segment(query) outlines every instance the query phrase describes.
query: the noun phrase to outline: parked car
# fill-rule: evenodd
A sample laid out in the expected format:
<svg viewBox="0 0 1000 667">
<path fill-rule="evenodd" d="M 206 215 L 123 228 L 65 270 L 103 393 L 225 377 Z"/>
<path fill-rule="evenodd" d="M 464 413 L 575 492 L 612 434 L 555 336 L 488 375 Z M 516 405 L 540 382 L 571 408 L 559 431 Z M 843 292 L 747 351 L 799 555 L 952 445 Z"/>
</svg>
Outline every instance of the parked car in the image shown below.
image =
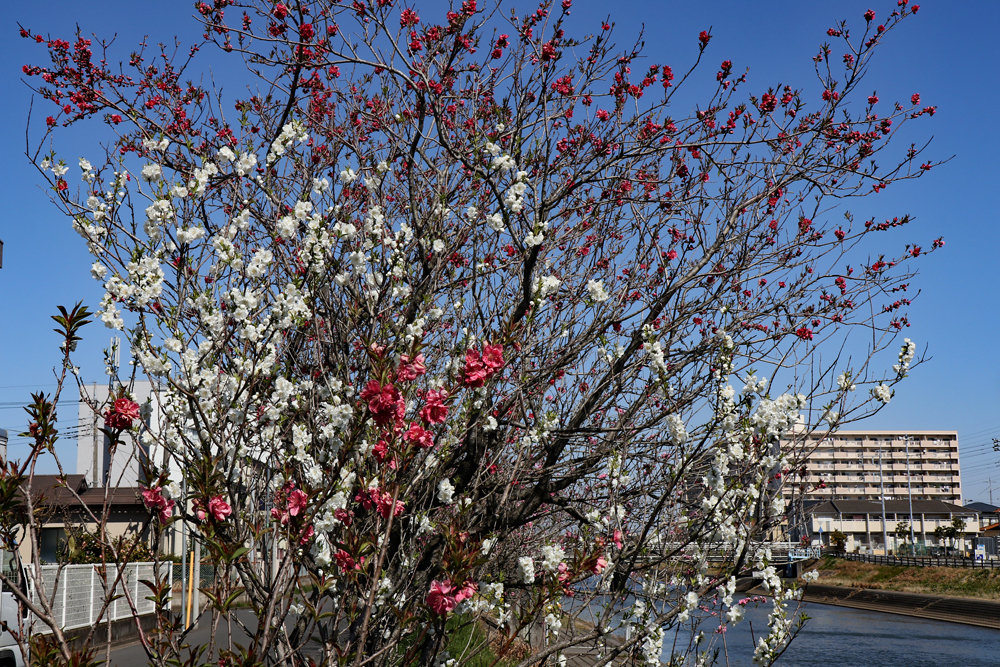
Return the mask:
<svg viewBox="0 0 1000 667">
<path fill-rule="evenodd" d="M 19 603 L 14 592 L 0 582 L 0 628 L 17 628 L 26 624 L 28 619 L 26 608 Z M 0 568 L 7 580 L 14 584 L 22 591 L 28 591 L 26 576 L 15 553 L 0 549 Z M 20 649 L 11 633 L 5 630 L 0 629 L 0 667 L 24 667 L 25 663 Z M 23 615 L 19 616 L 19 610 L 23 611 Z"/>
</svg>

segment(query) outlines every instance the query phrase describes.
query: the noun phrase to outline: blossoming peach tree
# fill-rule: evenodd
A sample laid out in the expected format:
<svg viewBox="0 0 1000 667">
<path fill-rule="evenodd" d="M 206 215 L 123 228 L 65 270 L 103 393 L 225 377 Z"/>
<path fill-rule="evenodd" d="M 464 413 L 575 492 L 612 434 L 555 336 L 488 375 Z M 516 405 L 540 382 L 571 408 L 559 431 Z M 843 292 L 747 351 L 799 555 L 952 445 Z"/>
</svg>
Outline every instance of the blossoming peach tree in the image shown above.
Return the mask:
<svg viewBox="0 0 1000 667">
<path fill-rule="evenodd" d="M 52 196 L 94 256 L 92 274 L 106 289 L 95 316 L 127 338 L 138 372 L 156 382 L 151 428 L 139 421 L 127 380 L 103 411 L 111 434 L 131 433 L 142 453 L 150 528 L 157 547 L 184 521 L 225 576 L 205 591 L 211 643 L 195 646 L 180 622 L 165 611 L 141 638 L 152 665 L 219 660 L 219 664 L 458 665 L 489 655 L 531 664 L 582 646 L 605 665 L 628 656 L 648 664 L 704 664 L 723 645 L 719 634 L 744 616 L 734 582 L 751 568 L 761 570 L 775 606 L 753 649 L 758 664 L 771 664 L 799 627 L 786 605 L 797 593 L 782 584 L 760 543 L 778 535 L 785 515 L 780 485 L 799 463 L 779 445 L 801 429 L 830 429 L 881 407 L 915 360 L 908 341 L 895 368 L 882 373 L 872 360 L 906 327 L 913 261 L 944 244 L 940 239 L 891 251 L 874 242 L 909 219 L 834 219 L 828 202 L 873 193 L 931 169 L 918 148 L 891 143 L 905 123 L 935 113 L 914 95 L 905 103 L 883 103 L 862 84 L 877 48 L 916 9 L 901 0 L 881 24 L 870 11 L 854 29 L 839 23 L 813 59 L 818 83 L 801 88 L 751 83 L 729 59 L 707 74 L 714 88 L 692 113 L 672 99 L 715 49 L 708 31 L 691 37 L 691 66 L 677 72 L 646 50 L 616 46 L 611 25 L 598 20 L 585 38 L 567 34 L 572 0 L 509 13 L 468 0 L 440 13 L 387 0 L 259 2 L 218 1 L 195 5 L 205 37 L 187 53 L 142 48 L 116 68 L 108 47 L 79 35 L 71 42 L 22 29 L 50 52 L 51 63 L 24 67 L 41 96 L 57 104 L 30 156 L 51 186 Z M 219 58 L 241 58 L 254 83 L 236 97 L 203 86 L 194 71 L 209 46 Z M 110 139 L 101 157 L 65 158 L 50 146 L 63 129 L 102 123 Z M 40 452 L 54 435 L 52 400 L 39 396 L 33 415 Z M 851 331 L 866 333 L 853 356 L 818 362 L 817 347 L 842 345 Z M 483 629 L 462 644 L 452 640 L 469 623 Z M 166 582 L 149 581 L 150 593 L 165 605 Z M 67 662 L 74 652 L 57 631 L 56 648 Z M 3 474 L 31 476 L 27 461 Z M 36 600 L 38 618 L 56 624 Z"/>
</svg>

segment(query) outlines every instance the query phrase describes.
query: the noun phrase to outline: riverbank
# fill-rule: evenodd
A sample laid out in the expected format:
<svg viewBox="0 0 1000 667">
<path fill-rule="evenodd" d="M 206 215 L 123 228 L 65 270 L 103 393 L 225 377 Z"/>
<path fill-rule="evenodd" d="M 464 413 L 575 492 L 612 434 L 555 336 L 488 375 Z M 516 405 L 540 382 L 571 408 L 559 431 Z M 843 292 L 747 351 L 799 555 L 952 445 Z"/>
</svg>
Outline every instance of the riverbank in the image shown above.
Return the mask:
<svg viewBox="0 0 1000 667">
<path fill-rule="evenodd" d="M 973 598 L 907 593 L 888 590 L 834 586 L 817 583 L 805 584 L 802 599 L 809 602 L 897 614 L 932 620 L 959 623 L 1000 630 L 1000 602 Z"/>
<path fill-rule="evenodd" d="M 822 585 L 888 591 L 1000 601 L 1000 570 L 991 570 L 939 567 L 913 567 L 878 565 L 826 556 L 809 568 L 818 570 L 819 576 L 818 583 Z"/>
</svg>

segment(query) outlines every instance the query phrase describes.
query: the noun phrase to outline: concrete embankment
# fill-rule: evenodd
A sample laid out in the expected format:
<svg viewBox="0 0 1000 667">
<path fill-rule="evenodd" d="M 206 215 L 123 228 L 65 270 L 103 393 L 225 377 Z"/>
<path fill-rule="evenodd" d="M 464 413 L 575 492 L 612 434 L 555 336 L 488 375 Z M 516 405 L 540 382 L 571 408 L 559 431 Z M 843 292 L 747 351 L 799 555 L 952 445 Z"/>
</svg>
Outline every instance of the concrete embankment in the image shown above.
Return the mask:
<svg viewBox="0 0 1000 667">
<path fill-rule="evenodd" d="M 804 586 L 803 601 L 891 613 L 936 620 L 1000 629 L 1000 601 L 902 592 L 864 588 L 855 588 L 809 583 Z"/>
</svg>

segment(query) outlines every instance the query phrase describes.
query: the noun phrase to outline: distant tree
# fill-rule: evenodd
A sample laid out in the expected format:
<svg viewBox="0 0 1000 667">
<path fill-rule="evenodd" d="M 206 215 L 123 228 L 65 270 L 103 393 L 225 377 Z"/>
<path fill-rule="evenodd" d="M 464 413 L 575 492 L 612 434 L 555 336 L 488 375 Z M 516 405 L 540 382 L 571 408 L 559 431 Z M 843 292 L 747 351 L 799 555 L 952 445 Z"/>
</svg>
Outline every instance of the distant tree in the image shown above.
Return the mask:
<svg viewBox="0 0 1000 667">
<path fill-rule="evenodd" d="M 846 534 L 839 530 L 835 530 L 829 535 L 830 545 L 834 547 L 834 548 L 837 553 L 842 553 L 846 550 L 847 536 Z"/>
<path fill-rule="evenodd" d="M 893 533 L 897 541 L 902 543 L 905 546 L 910 536 L 910 525 L 908 521 L 899 521 L 896 526 Z"/>
</svg>

